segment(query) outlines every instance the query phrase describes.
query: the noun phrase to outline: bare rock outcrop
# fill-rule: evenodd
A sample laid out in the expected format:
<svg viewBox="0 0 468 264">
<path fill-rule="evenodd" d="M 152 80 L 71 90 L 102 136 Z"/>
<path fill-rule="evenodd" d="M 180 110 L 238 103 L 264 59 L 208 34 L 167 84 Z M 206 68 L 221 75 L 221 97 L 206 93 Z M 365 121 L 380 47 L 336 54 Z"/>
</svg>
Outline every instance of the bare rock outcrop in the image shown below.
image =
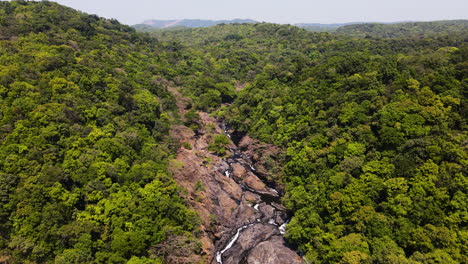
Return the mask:
<svg viewBox="0 0 468 264">
<path fill-rule="evenodd" d="M 272 236 L 269 240 L 261 242 L 249 252 L 249 254 L 245 263 L 250 264 L 298 264 L 303 263 L 302 259 L 297 255 L 297 253 L 283 245 L 284 239 L 280 236 Z"/>
<path fill-rule="evenodd" d="M 205 254 L 205 263 L 259 263 L 301 263 L 301 258 L 292 250 L 288 248 L 280 231 L 280 226 L 286 222 L 288 218 L 286 210 L 280 203 L 280 194 L 270 185 L 265 182 L 265 178 L 272 178 L 272 171 L 267 167 L 275 165 L 275 159 L 281 152 L 277 147 L 262 143 L 247 136 L 241 138 L 237 147 L 232 141 L 227 145 L 228 153 L 222 157 L 216 155 L 209 150 L 209 145 L 215 135 L 230 132 L 213 117 L 206 113 L 200 112 L 200 129 L 195 132 L 189 128 L 182 125 L 173 126 L 171 130 L 171 136 L 182 143 L 176 157 L 170 166 L 173 177 L 185 191 L 181 193 L 201 218 L 201 235 L 202 249 Z M 177 104 L 181 113 L 186 110 L 183 103 Z M 181 96 L 174 90 L 176 97 Z"/>
<path fill-rule="evenodd" d="M 238 239 L 236 244 L 225 253 L 225 259 L 223 260 L 223 264 L 234 264 L 243 263 L 250 255 L 250 251 L 255 248 L 259 244 L 264 241 L 268 241 L 272 236 L 276 235 L 280 235 L 278 229 L 271 225 L 263 224 L 253 224 L 245 229 L 240 235 Z"/>
</svg>

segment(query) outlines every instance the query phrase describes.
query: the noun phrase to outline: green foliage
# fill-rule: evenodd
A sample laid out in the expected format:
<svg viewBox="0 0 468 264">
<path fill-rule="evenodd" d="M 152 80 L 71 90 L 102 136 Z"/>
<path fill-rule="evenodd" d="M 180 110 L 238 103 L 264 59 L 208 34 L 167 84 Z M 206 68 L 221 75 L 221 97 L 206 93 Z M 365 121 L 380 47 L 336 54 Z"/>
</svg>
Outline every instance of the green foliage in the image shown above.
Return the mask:
<svg viewBox="0 0 468 264">
<path fill-rule="evenodd" d="M 174 154 L 167 132 L 172 122 L 168 112 L 176 108 L 167 90 L 154 81 L 154 75 L 164 75 L 164 49 L 154 40 L 114 21 L 87 15 L 51 2 L 2 1 L 0 5 L 0 187 L 0 255 L 8 257 L 10 263 L 162 263 L 159 255 L 150 253 L 150 248 L 167 242 L 168 237 L 177 236 L 195 240 L 192 233 L 197 227 L 197 217 L 186 206 L 179 194 L 178 188 L 167 172 L 168 158 Z"/>
<path fill-rule="evenodd" d="M 192 148 L 191 144 L 187 142 L 184 142 L 183 147 L 186 149 L 191 150 Z"/>
<path fill-rule="evenodd" d="M 212 151 L 214 151 L 217 155 L 221 155 L 221 156 L 226 154 L 226 147 L 230 142 L 229 138 L 226 135 L 222 134 L 217 134 L 213 139 L 209 146 L 209 150 Z"/>
<path fill-rule="evenodd" d="M 200 191 L 204 191 L 205 189 L 205 188 L 202 182 L 198 180 L 195 183 L 194 187 L 196 192 Z"/>
<path fill-rule="evenodd" d="M 201 122 L 200 117 L 198 113 L 194 108 L 191 109 L 185 113 L 185 117 L 184 124 L 194 130 L 198 130 L 200 127 L 201 126 L 200 123 Z"/>
</svg>

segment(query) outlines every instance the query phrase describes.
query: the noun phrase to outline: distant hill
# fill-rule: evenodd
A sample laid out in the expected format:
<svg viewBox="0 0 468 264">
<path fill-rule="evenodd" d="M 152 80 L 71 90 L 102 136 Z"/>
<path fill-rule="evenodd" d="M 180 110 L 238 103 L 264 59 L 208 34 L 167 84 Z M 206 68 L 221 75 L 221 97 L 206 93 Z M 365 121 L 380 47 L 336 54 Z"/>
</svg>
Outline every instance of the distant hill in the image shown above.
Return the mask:
<svg viewBox="0 0 468 264">
<path fill-rule="evenodd" d="M 131 26 L 138 31 L 143 32 L 154 32 L 171 31 L 175 31 L 179 30 L 188 29 L 189 27 L 179 25 L 163 28 L 154 27 L 149 25 L 143 24 L 139 24 Z"/>
<path fill-rule="evenodd" d="M 134 25 L 134 27 L 138 29 L 153 28 L 168 28 L 178 26 L 186 27 L 191 28 L 204 27 L 208 27 L 220 24 L 249 23 L 257 23 L 257 21 L 250 19 L 245 19 L 223 20 L 211 20 L 189 19 L 182 19 L 180 20 L 149 20 L 145 21 L 141 24 Z"/>
<path fill-rule="evenodd" d="M 468 32 L 468 20 L 447 20 L 443 21 L 421 22 L 409 22 L 388 24 L 378 23 L 370 23 L 346 25 L 341 27 L 336 30 L 337 33 L 358 37 L 371 37 L 388 38 L 399 37 L 422 36 L 429 36 L 439 34 L 451 34 Z"/>
<path fill-rule="evenodd" d="M 303 28 L 309 31 L 320 32 L 332 32 L 343 26 L 355 24 L 359 24 L 362 22 L 353 22 L 349 23 L 335 23 L 331 24 L 311 23 L 301 23 L 293 24 L 298 27 Z"/>
<path fill-rule="evenodd" d="M 383 25 L 392 24 L 397 24 L 408 23 L 411 21 L 400 21 L 398 22 L 358 22 L 336 23 L 327 24 L 315 23 L 299 23 L 293 24 L 296 26 L 305 29 L 309 31 L 318 32 L 332 32 L 336 31 L 340 28 L 347 26 L 356 25 L 378 24 L 385 24 Z"/>
</svg>

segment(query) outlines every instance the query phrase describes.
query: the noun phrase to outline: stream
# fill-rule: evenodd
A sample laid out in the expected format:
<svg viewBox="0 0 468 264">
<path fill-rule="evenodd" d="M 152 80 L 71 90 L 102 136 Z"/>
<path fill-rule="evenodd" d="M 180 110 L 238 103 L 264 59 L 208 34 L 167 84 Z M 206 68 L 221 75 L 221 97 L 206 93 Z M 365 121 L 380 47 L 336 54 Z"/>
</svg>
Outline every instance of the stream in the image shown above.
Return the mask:
<svg viewBox="0 0 468 264">
<path fill-rule="evenodd" d="M 272 233 L 271 236 L 280 235 L 284 235 L 286 226 L 289 220 L 289 217 L 285 209 L 281 204 L 281 197 L 273 182 L 268 182 L 266 177 L 256 170 L 249 156 L 245 154 L 239 149 L 238 144 L 233 138 L 233 135 L 230 134 L 225 123 L 221 123 L 220 126 L 228 137 L 233 140 L 235 147 L 230 149 L 231 153 L 234 153 L 229 157 L 223 159 L 229 165 L 228 169 L 223 172 L 225 176 L 233 179 L 241 188 L 243 192 L 250 192 L 260 196 L 260 202 L 251 205 L 256 212 L 256 216 L 255 221 L 247 223 L 232 230 L 229 238 L 218 247 L 223 249 L 216 251 L 216 263 L 223 264 L 223 258 L 236 243 L 243 232 L 251 228 L 256 228 L 257 225 L 267 225 L 274 226 L 277 230 Z M 256 190 L 250 187 L 240 179 L 234 176 L 232 164 L 238 164 L 242 166 L 261 180 L 267 186 L 265 191 Z M 259 240 L 254 243 L 252 247 L 244 252 L 238 254 L 245 257 L 250 250 L 265 240 Z"/>
</svg>

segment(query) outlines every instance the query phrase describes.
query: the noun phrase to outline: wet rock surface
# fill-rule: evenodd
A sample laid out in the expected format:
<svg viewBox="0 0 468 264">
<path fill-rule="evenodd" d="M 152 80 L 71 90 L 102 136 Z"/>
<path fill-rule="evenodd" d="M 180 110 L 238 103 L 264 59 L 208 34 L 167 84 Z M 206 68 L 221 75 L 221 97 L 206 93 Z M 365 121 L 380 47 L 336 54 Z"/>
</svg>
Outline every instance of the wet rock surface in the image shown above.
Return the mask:
<svg viewBox="0 0 468 264">
<path fill-rule="evenodd" d="M 227 147 L 229 151 L 224 157 L 220 157 L 209 151 L 208 146 L 213 135 L 226 133 L 232 138 L 228 130 L 222 123 L 205 113 L 201 112 L 201 128 L 195 133 L 190 129 L 181 125 L 173 127 L 171 131 L 172 136 L 191 148 L 181 147 L 171 167 L 172 173 L 176 180 L 186 191 L 183 195 L 200 216 L 201 220 L 201 233 L 202 249 L 205 254 L 206 263 L 300 263 L 301 258 L 292 250 L 287 247 L 283 238 L 284 224 L 288 219 L 287 211 L 280 203 L 280 190 L 262 180 L 267 178 L 268 173 L 266 165 L 262 163 L 262 152 L 273 154 L 279 150 L 269 145 L 263 145 L 257 141 L 244 136 L 236 140 L 239 146 L 232 141 Z"/>
</svg>

